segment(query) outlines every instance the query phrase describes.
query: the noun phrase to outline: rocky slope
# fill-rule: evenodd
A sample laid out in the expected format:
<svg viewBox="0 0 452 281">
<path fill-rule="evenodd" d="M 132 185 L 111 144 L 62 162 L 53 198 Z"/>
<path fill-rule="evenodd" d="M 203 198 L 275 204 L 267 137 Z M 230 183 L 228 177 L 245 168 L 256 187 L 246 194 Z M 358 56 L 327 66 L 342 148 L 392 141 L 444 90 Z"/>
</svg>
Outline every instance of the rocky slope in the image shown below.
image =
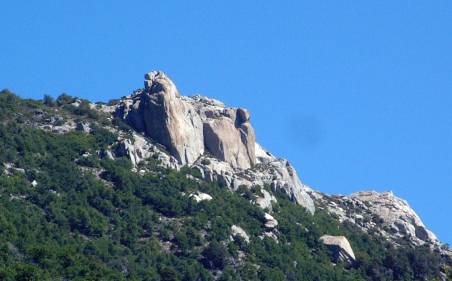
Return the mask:
<svg viewBox="0 0 452 281">
<path fill-rule="evenodd" d="M 120 138 L 116 147 L 103 153 L 112 158 L 127 155 L 135 167 L 142 161 L 151 157 L 159 159 L 162 165 L 175 169 L 187 166 L 197 170 L 204 180 L 221 183 L 232 190 L 237 190 L 241 187 L 267 186 L 274 190 L 282 190 L 291 197 L 293 201 L 306 208 L 313 215 L 316 205 L 336 216 L 340 222 L 349 222 L 368 232 L 379 235 L 397 244 L 402 240 L 416 246 L 426 243 L 446 254 L 451 255 L 432 232 L 426 228 L 417 214 L 409 206 L 407 202 L 395 196 L 390 192 L 358 192 L 348 196 L 323 194 L 304 185 L 299 178 L 295 169 L 287 160 L 276 157 L 257 143 L 249 112 L 245 109 L 227 107 L 220 101 L 199 95 L 193 96 L 182 96 L 175 85 L 167 75 L 159 70 L 145 74 L 144 87 L 110 105 L 100 104 L 90 104 L 90 108 L 107 114 L 110 119 L 119 118 L 132 127 L 134 131 L 126 135 L 120 131 Z M 39 127 L 59 133 L 65 133 L 72 130 L 90 131 L 88 123 L 76 123 L 71 120 L 57 126 L 46 124 Z M 276 198 L 265 189 L 252 201 L 264 209 L 271 210 Z M 72 104 L 78 107 L 81 102 L 77 101 Z M 110 128 L 113 132 L 118 129 Z"/>
<path fill-rule="evenodd" d="M 347 196 L 339 195 L 329 195 L 311 190 L 309 193 L 315 198 L 318 208 L 325 209 L 332 214 L 336 216 L 341 223 L 346 222 L 354 224 L 364 231 L 372 234 L 381 236 L 397 245 L 403 242 L 408 242 L 413 245 L 418 246 L 426 244 L 441 251 L 445 254 L 450 255 L 452 254 L 447 247 L 443 247 L 441 242 L 437 238 L 433 232 L 426 228 L 420 218 L 416 213 L 409 205 L 407 201 L 397 197 L 391 192 L 383 192 L 367 191 L 357 192 Z"/>
<path fill-rule="evenodd" d="M 301 182 L 295 170 L 287 160 L 277 158 L 260 146 L 256 141 L 256 135 L 250 121 L 250 113 L 244 108 L 229 108 L 219 101 L 201 96 L 186 97 L 180 95 L 174 83 L 163 72 L 155 71 L 145 75 L 145 87 L 122 99 L 111 111 L 116 117 L 120 117 L 140 134 L 134 134 L 134 144 L 128 143 L 123 147 L 134 163 L 149 155 L 143 136 L 148 137 L 165 147 L 171 157 L 165 159 L 168 166 L 178 167 L 185 165 L 198 169 L 203 179 L 217 181 L 234 190 L 242 186 L 270 186 L 274 189 L 281 189 L 291 196 L 295 202 L 303 206 L 312 214 L 315 210 L 314 202 L 339 218 L 340 222 L 351 222 L 367 232 L 372 231 L 396 243 L 401 239 L 407 240 L 414 245 L 430 244 L 439 249 L 441 244 L 433 233 L 425 227 L 421 220 L 405 201 L 396 197 L 392 193 L 358 192 L 349 196 L 327 195 L 310 189 Z M 256 198 L 255 202 L 265 208 L 271 208 L 271 195 L 266 190 L 262 197 Z M 155 148 L 152 150 L 162 152 Z"/>
</svg>

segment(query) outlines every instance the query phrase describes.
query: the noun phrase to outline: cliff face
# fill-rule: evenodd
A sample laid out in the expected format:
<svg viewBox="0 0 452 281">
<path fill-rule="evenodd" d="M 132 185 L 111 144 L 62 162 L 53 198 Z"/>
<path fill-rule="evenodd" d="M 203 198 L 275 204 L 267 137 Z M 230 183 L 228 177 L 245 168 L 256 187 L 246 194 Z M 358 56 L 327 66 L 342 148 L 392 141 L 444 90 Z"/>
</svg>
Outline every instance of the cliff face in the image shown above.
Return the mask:
<svg viewBox="0 0 452 281">
<path fill-rule="evenodd" d="M 161 144 L 183 165 L 192 164 L 202 155 L 207 152 L 220 160 L 229 163 L 233 168 L 249 169 L 255 164 L 255 133 L 249 121 L 250 117 L 248 112 L 244 109 L 227 108 L 221 103 L 210 99 L 199 97 L 182 97 L 173 82 L 162 72 L 155 72 L 145 74 L 145 88 L 127 99 L 123 99 L 117 110 L 117 114 L 138 131 L 143 132 L 149 137 Z"/>
<path fill-rule="evenodd" d="M 120 101 L 113 110 L 115 116 L 122 119 L 138 132 L 164 146 L 171 156 L 175 158 L 179 166 L 187 165 L 199 170 L 204 179 L 219 182 L 234 190 L 241 186 L 268 185 L 275 189 L 281 188 L 296 202 L 305 207 L 312 215 L 315 210 L 314 204 L 297 175 L 296 171 L 287 160 L 276 158 L 256 143 L 256 136 L 250 121 L 250 114 L 246 109 L 226 107 L 222 102 L 197 95 L 192 97 L 181 96 L 173 82 L 162 72 L 154 71 L 145 75 L 145 88 L 136 92 Z M 130 151 L 138 151 L 142 149 L 128 146 Z M 124 152 L 134 156 L 135 152 Z"/>
</svg>

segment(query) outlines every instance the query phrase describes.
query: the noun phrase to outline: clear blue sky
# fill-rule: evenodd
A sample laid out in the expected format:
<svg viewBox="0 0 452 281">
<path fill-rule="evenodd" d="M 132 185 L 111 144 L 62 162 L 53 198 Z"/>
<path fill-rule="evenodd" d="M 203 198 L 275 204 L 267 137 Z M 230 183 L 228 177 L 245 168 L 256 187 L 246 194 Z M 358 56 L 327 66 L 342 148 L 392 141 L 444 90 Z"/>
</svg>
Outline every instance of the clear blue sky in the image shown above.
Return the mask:
<svg viewBox="0 0 452 281">
<path fill-rule="evenodd" d="M 161 69 L 167 72 L 184 95 L 199 93 L 222 100 L 231 106 L 242 106 L 250 109 L 259 141 L 275 154 L 289 159 L 296 167 L 304 182 L 323 192 L 346 194 L 363 189 L 390 190 L 408 200 L 425 222 L 443 241 L 452 243 L 452 4 L 450 0 L 437 1 L 195 1 L 30 1 L 16 0 L 1 2 L 0 33 L 0 88 L 9 88 L 24 97 L 40 98 L 45 94 L 56 96 L 62 92 L 98 101 L 104 101 L 125 95 L 142 86 L 143 74 L 149 70 Z"/>
</svg>

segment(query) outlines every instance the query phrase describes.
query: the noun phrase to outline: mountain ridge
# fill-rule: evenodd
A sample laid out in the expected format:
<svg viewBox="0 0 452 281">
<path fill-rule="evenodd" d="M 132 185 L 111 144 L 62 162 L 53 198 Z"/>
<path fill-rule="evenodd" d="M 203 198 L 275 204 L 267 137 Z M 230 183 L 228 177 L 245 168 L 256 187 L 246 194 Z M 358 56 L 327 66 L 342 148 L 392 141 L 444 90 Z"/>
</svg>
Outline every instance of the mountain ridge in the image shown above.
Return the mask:
<svg viewBox="0 0 452 281">
<path fill-rule="evenodd" d="M 324 194 L 303 184 L 296 171 L 286 159 L 277 158 L 257 143 L 249 112 L 241 108 L 229 108 L 219 101 L 198 95 L 191 97 L 180 96 L 174 83 L 162 71 L 145 74 L 145 87 L 135 91 L 130 95 L 108 103 L 95 103 L 63 94 L 55 100 L 47 95 L 42 101 L 22 100 L 7 91 L 1 93 L 0 128 L 3 170 L 0 176 L 0 207 L 7 216 L 0 215 L 0 229 L 16 229 L 25 218 L 9 221 L 16 216 L 28 216 L 72 242 L 83 262 L 80 267 L 91 263 L 84 258 L 91 256 L 102 271 L 98 276 L 142 280 L 149 274 L 151 280 L 423 280 L 427 278 L 450 279 L 451 252 L 426 227 L 406 202 L 390 193 L 360 192 L 345 196 Z M 43 245 L 30 247 L 30 242 L 13 233 L 6 235 L 0 231 L 0 241 L 7 254 L 0 258 L 13 269 L 12 273 L 0 266 L 0 277 L 10 280 L 17 279 L 21 266 L 27 266 L 43 276 L 59 276 L 55 271 L 58 267 L 67 280 L 77 279 L 65 265 L 50 257 L 53 267 L 46 267 L 44 257 L 54 249 L 66 249 L 66 244 L 49 238 L 33 237 Z M 160 263 L 141 256 L 143 247 L 152 247 L 151 255 L 159 256 Z M 106 243 L 117 252 L 105 253 L 101 243 Z M 30 207 L 40 210 L 41 217 L 26 212 Z M 140 266 L 150 272 L 141 274 L 138 256 L 145 260 Z M 197 269 L 198 275 L 185 268 L 188 264 Z M 53 246 L 46 249 L 41 239 Z M 91 279 L 83 274 L 82 280 Z"/>
<path fill-rule="evenodd" d="M 275 157 L 272 153 L 264 149 L 256 140 L 256 135 L 250 123 L 250 114 L 245 108 L 229 108 L 222 102 L 202 95 L 184 96 L 180 94 L 174 82 L 162 71 L 152 71 L 144 75 L 144 89 L 135 90 L 130 96 L 125 96 L 108 106 L 101 103 L 100 107 L 90 102 L 89 107 L 121 119 L 135 130 L 130 140 L 126 138 L 120 141 L 121 146 L 116 152 L 117 156 L 128 155 L 134 166 L 143 160 L 158 153 L 164 166 L 179 169 L 186 164 L 198 170 L 204 180 L 217 181 L 236 191 L 241 185 L 252 186 L 269 184 L 273 189 L 282 188 L 295 202 L 304 207 L 313 215 L 316 204 L 326 205 L 328 211 L 339 216 L 339 221 L 347 220 L 355 222 L 352 218 L 341 215 L 342 209 L 336 206 L 332 197 L 315 190 L 301 182 L 294 167 L 285 159 Z M 394 218 L 390 224 L 403 225 L 408 223 L 407 227 L 393 227 L 393 233 L 382 230 L 378 231 L 388 239 L 396 240 L 402 237 L 406 238 L 416 246 L 426 242 L 440 249 L 442 244 L 431 231 L 426 228 L 414 210 L 406 203 L 409 209 L 407 218 L 400 221 Z M 255 201 L 269 207 L 270 196 L 266 195 Z M 235 147 L 235 155 L 228 155 L 228 149 L 219 148 L 225 143 L 227 147 Z M 215 133 L 211 126 L 218 118 L 222 124 Z M 401 208 L 397 197 L 386 202 Z M 206 126 L 213 137 L 204 138 Z M 251 135 L 251 145 L 247 147 L 247 132 Z M 231 138 L 227 134 L 236 130 L 240 133 Z M 389 193 L 375 193 L 375 200 Z M 374 211 L 373 216 L 381 218 L 380 212 Z M 160 136 L 154 133 L 162 130 L 166 132 Z M 368 226 L 361 229 L 368 231 L 375 226 Z M 157 146 L 151 145 L 146 137 L 155 142 Z M 415 228 L 420 234 L 424 239 L 417 238 Z M 72 124 L 71 131 L 81 126 Z M 344 197 L 344 201 L 360 191 Z M 245 123 L 246 133 L 240 126 Z M 79 106 L 79 101 L 75 101 L 72 105 Z M 112 151 L 106 151 L 108 155 L 113 155 Z M 244 161 L 236 161 L 239 157 Z M 215 141 L 216 145 L 208 144 Z M 146 120 L 152 123 L 146 125 Z M 182 155 L 186 156 L 183 160 Z"/>
</svg>

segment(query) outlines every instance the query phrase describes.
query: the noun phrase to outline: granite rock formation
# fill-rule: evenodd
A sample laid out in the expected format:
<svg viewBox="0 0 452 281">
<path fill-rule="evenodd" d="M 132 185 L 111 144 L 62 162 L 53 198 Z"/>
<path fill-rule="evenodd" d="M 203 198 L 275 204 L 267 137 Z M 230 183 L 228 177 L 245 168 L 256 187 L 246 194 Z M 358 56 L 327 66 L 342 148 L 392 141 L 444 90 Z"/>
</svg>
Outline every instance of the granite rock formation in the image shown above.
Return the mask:
<svg viewBox="0 0 452 281">
<path fill-rule="evenodd" d="M 333 253 L 332 259 L 334 263 L 342 262 L 347 265 L 352 265 L 355 260 L 355 256 L 352 248 L 347 238 L 343 236 L 338 236 L 324 235 L 320 237 L 320 241 L 330 249 Z"/>
<path fill-rule="evenodd" d="M 250 121 L 250 114 L 246 109 L 227 107 L 219 101 L 198 95 L 190 97 L 180 95 L 175 85 L 163 72 L 155 71 L 145 75 L 145 89 L 135 91 L 132 95 L 122 98 L 113 110 L 104 107 L 104 111 L 113 112 L 114 116 L 123 120 L 137 132 L 163 146 L 169 155 L 169 159 L 175 158 L 179 166 L 188 165 L 199 170 L 204 179 L 212 181 L 217 181 L 234 190 L 241 186 L 269 186 L 274 189 L 281 188 L 296 202 L 305 207 L 312 215 L 315 210 L 314 203 L 307 193 L 294 168 L 284 159 L 278 159 L 262 148 L 256 141 L 256 136 Z M 154 146 L 140 142 L 143 150 L 124 139 L 120 147 L 122 154 L 129 156 L 135 166 L 142 159 L 142 155 L 148 155 L 149 148 Z M 259 200 L 259 204 L 271 209 L 267 196 L 266 201 Z M 173 167 L 175 163 L 167 163 L 167 166 Z M 159 152 L 165 154 L 165 150 Z"/>
<path fill-rule="evenodd" d="M 427 229 L 419 217 L 406 201 L 397 197 L 391 192 L 384 192 L 366 191 L 354 193 L 348 196 L 338 195 L 328 195 L 315 191 L 310 192 L 319 207 L 324 209 L 338 217 L 339 221 L 353 223 L 366 232 L 370 232 L 375 233 L 391 241 L 396 244 L 401 240 L 407 240 L 413 245 L 418 246 L 427 243 L 433 247 L 440 248 L 441 243 L 431 231 Z"/>
</svg>

